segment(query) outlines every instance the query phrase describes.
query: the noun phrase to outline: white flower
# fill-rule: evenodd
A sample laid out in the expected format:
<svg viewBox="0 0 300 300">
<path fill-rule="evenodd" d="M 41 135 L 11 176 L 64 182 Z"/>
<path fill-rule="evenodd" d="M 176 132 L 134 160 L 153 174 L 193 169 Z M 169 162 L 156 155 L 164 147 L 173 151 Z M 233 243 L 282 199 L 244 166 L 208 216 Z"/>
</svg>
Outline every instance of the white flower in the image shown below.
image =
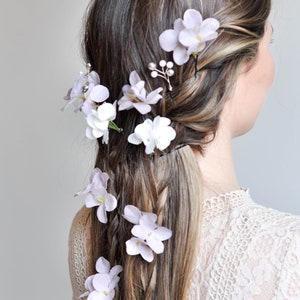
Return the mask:
<svg viewBox="0 0 300 300">
<path fill-rule="evenodd" d="M 137 72 L 133 70 L 130 74 L 129 79 L 130 85 L 124 85 L 122 90 L 124 95 L 118 102 L 119 110 L 128 110 L 134 108 L 140 112 L 141 114 L 145 114 L 151 111 L 151 104 L 155 104 L 163 97 L 159 93 L 164 89 L 160 88 L 153 91 L 148 94 L 145 88 L 144 89 L 145 82 L 141 80 Z"/>
<path fill-rule="evenodd" d="M 134 236 L 140 239 L 145 241 L 150 248 L 156 253 L 158 254 L 163 253 L 164 249 L 164 246 L 162 242 L 170 238 L 172 234 L 171 230 L 165 227 L 157 226 L 156 224 L 150 216 L 145 215 L 141 217 L 139 224 L 134 226 L 131 231 Z"/>
<path fill-rule="evenodd" d="M 165 30 L 159 37 L 159 41 L 161 48 L 167 52 L 169 52 L 173 51 L 173 56 L 174 62 L 178 65 L 182 65 L 188 61 L 189 57 L 186 47 L 185 47 L 178 41 L 179 33 L 184 29 L 183 20 L 181 19 L 177 19 L 174 23 L 174 29 Z"/>
<path fill-rule="evenodd" d="M 141 255 L 143 259 L 149 262 L 152 262 L 154 258 L 153 252 L 146 242 L 138 238 L 134 238 L 134 237 L 127 241 L 126 242 L 126 250 L 127 254 L 134 256 L 135 255 Z"/>
<path fill-rule="evenodd" d="M 87 117 L 87 122 L 89 126 L 86 130 L 86 136 L 90 139 L 96 139 L 102 137 L 104 143 L 108 144 L 109 135 L 108 134 L 110 122 L 112 122 L 116 117 L 116 109 L 115 104 L 105 103 L 101 105 L 100 105 L 97 110 L 92 110 L 92 111 Z"/>
<path fill-rule="evenodd" d="M 103 173 L 100 169 L 97 168 L 92 171 L 90 178 L 90 184 L 83 190 L 75 195 L 86 195 L 85 202 L 86 207 L 90 208 L 92 207 L 99 206 L 97 210 L 97 217 L 101 223 L 107 223 L 107 216 L 106 212 L 110 212 L 114 210 L 117 206 L 117 201 L 115 197 L 111 194 L 107 192 L 107 182 L 109 178 L 107 173 Z"/>
<path fill-rule="evenodd" d="M 182 45 L 186 47 L 189 55 L 194 54 L 196 55 L 205 48 L 206 42 L 217 38 L 218 34 L 217 31 L 220 25 L 220 24 L 216 19 L 212 18 L 208 18 L 203 20 L 200 12 L 192 9 L 190 9 L 185 12 L 184 16 L 183 23 L 185 27 L 179 34 L 179 41 Z"/>
<path fill-rule="evenodd" d="M 82 111 L 86 116 L 91 113 L 92 110 L 96 108 L 96 103 L 101 103 L 108 99 L 109 95 L 109 91 L 106 86 L 100 85 L 100 79 L 98 74 L 94 71 L 93 71 L 89 74 L 88 78 L 89 82 L 89 89 L 85 96 L 86 99 L 82 105 L 81 109 Z"/>
<path fill-rule="evenodd" d="M 133 144 L 138 145 L 142 143 L 146 146 L 145 153 L 149 154 L 153 153 L 156 148 L 162 151 L 170 145 L 171 141 L 175 139 L 176 135 L 175 130 L 168 125 L 171 123 L 170 119 L 164 117 L 156 116 L 153 121 L 147 119 L 141 124 L 137 125 L 133 133 L 128 136 L 128 142 Z"/>
<path fill-rule="evenodd" d="M 86 74 L 80 72 L 79 77 L 73 84 L 72 88 L 68 92 L 64 99 L 68 101 L 63 110 L 73 103 L 77 102 L 81 103 L 77 107 L 75 111 L 81 110 L 86 116 L 91 113 L 92 109 L 96 109 L 96 103 L 100 103 L 105 101 L 109 97 L 109 93 L 108 89 L 104 86 L 100 84 L 100 79 L 98 74 L 94 71 Z"/>
<path fill-rule="evenodd" d="M 165 31 L 160 35 L 159 40 L 160 45 L 162 49 L 168 52 L 173 51 L 173 57 L 175 64 L 182 65 L 187 62 L 191 54 L 196 55 L 205 48 L 206 42 L 217 38 L 218 33 L 216 32 L 221 24 L 214 18 L 210 18 L 203 20 L 201 13 L 198 11 L 193 9 L 189 9 L 185 11 L 183 19 L 177 19 L 174 23 L 174 29 L 170 29 Z"/>
<path fill-rule="evenodd" d="M 119 264 L 110 269 L 110 264 L 104 257 L 100 257 L 96 263 L 96 268 L 97 274 L 89 276 L 85 282 L 85 288 L 88 290 L 79 297 L 86 297 L 88 296 L 87 300 L 97 300 L 101 299 L 106 300 L 111 300 L 114 298 L 115 292 L 114 290 L 120 280 L 119 273 L 122 272 L 122 268 Z"/>
<path fill-rule="evenodd" d="M 131 233 L 135 236 L 126 242 L 126 250 L 129 255 L 141 255 L 143 259 L 149 262 L 153 261 L 154 257 L 153 252 L 157 254 L 161 254 L 164 250 L 164 246 L 162 242 L 170 238 L 172 234 L 172 231 L 165 227 L 158 226 L 156 223 L 157 219 L 157 215 L 150 213 L 146 212 L 142 212 L 136 207 L 132 205 L 127 205 L 124 209 L 124 213 L 123 217 L 130 222 L 136 225 L 132 228 Z"/>
</svg>

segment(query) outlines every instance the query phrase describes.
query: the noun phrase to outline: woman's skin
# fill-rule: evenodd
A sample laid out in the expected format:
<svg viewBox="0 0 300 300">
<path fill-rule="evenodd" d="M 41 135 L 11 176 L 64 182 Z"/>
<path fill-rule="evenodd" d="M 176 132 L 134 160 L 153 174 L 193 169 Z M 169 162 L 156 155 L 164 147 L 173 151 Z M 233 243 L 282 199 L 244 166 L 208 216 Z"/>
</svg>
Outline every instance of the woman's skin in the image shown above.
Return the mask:
<svg viewBox="0 0 300 300">
<path fill-rule="evenodd" d="M 226 103 L 220 118 L 220 123 L 214 140 L 207 145 L 203 156 L 195 150 L 195 153 L 201 170 L 204 187 L 204 198 L 239 189 L 240 187 L 237 179 L 233 161 L 231 142 L 232 138 L 244 134 L 252 128 L 265 100 L 274 77 L 274 61 L 269 49 L 273 31 L 269 21 L 266 25 L 266 32 L 260 44 L 257 57 L 254 62 L 245 63 L 244 68 L 239 76 L 233 91 Z"/>
</svg>

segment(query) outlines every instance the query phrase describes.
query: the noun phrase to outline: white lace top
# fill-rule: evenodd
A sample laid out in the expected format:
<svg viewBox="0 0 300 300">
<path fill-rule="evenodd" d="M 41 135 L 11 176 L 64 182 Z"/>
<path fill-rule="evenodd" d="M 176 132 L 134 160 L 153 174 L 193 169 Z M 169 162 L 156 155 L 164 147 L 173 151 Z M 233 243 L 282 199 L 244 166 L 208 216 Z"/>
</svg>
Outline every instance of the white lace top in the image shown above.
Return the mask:
<svg viewBox="0 0 300 300">
<path fill-rule="evenodd" d="M 204 205 L 202 231 L 199 247 L 199 254 L 190 290 L 189 299 L 244 299 L 277 300 L 290 299 L 300 299 L 300 217 L 287 214 L 255 204 L 251 199 L 248 191 L 240 190 L 205 200 Z M 90 216 L 88 209 L 84 208 L 78 212 L 73 222 L 70 234 L 70 240 L 69 261 L 71 278 L 75 300 L 84 290 L 84 282 L 86 277 L 91 274 L 91 265 L 88 258 Z"/>
</svg>

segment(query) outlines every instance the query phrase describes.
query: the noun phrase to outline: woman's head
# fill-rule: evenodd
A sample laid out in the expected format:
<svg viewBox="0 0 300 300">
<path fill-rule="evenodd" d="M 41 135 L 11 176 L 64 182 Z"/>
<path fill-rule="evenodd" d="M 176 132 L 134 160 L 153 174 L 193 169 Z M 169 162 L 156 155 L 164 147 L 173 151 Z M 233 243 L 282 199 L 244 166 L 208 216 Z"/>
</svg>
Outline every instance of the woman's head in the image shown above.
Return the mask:
<svg viewBox="0 0 300 300">
<path fill-rule="evenodd" d="M 170 118 L 177 133 L 177 138 L 172 147 L 184 144 L 197 145 L 200 150 L 203 139 L 208 133 L 215 132 L 220 114 L 245 61 L 253 60 L 256 55 L 259 43 L 264 33 L 265 25 L 270 9 L 270 0 L 261 1 L 257 0 L 250 1 L 230 0 L 202 1 L 198 0 L 188 1 L 184 0 L 122 1 L 100 0 L 91 2 L 87 19 L 84 43 L 84 50 L 86 59 L 101 76 L 101 82 L 109 88 L 111 95 L 111 102 L 120 97 L 123 85 L 128 82 L 129 73 L 135 69 L 145 81 L 149 90 L 162 85 L 165 89 L 163 93 L 164 99 L 152 111 L 153 115 L 162 114 Z M 172 28 L 175 19 L 182 18 L 184 11 L 190 7 L 200 11 L 204 18 L 214 17 L 220 22 L 219 35 L 199 56 L 197 69 L 200 70 L 195 77 L 194 61 L 192 57 L 184 66 L 175 66 L 175 74 L 172 78 L 173 94 L 167 93 L 167 85 L 162 81 L 151 78 L 148 68 L 149 62 L 157 62 L 161 59 L 172 60 L 172 53 L 167 53 L 160 48 L 158 40 L 159 36 L 164 30 Z M 136 112 L 126 112 L 120 114 L 120 125 L 128 134 L 143 117 Z"/>
<path fill-rule="evenodd" d="M 201 221 L 201 176 L 191 147 L 202 151 L 207 136 L 213 136 L 217 129 L 220 115 L 228 98 L 232 95 L 238 78 L 245 65 L 255 61 L 260 41 L 264 34 L 266 21 L 270 11 L 270 0 L 93 0 L 88 9 L 83 47 L 86 60 L 101 77 L 101 84 L 107 86 L 110 92 L 110 102 L 120 99 L 123 85 L 128 83 L 129 74 L 135 69 L 145 83 L 147 91 L 163 86 L 162 100 L 156 104 L 148 114 L 142 115 L 134 110 L 118 111 L 116 122 L 123 129 L 123 133 L 111 132 L 108 146 L 99 141 L 99 149 L 96 166 L 109 174 L 111 179 L 110 192 L 114 193 L 118 201 L 118 211 L 110 214 L 110 222 L 105 226 L 93 220 L 94 240 L 93 253 L 95 260 L 101 255 L 109 259 L 112 264 L 121 264 L 124 270 L 119 286 L 118 297 L 124 299 L 186 299 L 196 255 Z M 159 35 L 167 29 L 173 28 L 173 22 L 178 18 L 182 18 L 185 11 L 190 8 L 200 11 L 204 19 L 212 17 L 219 21 L 218 37 L 207 44 L 206 48 L 200 53 L 196 64 L 192 57 L 183 65 L 174 67 L 175 75 L 171 78 L 173 90 L 168 92 L 168 85 L 163 81 L 151 77 L 148 64 L 163 59 L 172 60 L 172 54 L 162 50 L 159 44 Z M 172 238 L 165 245 L 165 252 L 157 256 L 152 263 L 146 263 L 139 257 L 126 255 L 125 241 L 130 238 L 130 227 L 120 216 L 126 204 L 136 205 L 140 210 L 157 213 L 160 225 L 170 228 L 173 233 Z M 147 118 L 153 119 L 156 115 L 167 116 L 171 121 L 171 126 L 176 130 L 176 137 L 168 149 L 169 154 L 155 153 L 151 160 L 145 153 L 144 147 L 129 144 L 127 139 L 137 125 Z M 184 145 L 192 146 L 179 148 Z"/>
</svg>

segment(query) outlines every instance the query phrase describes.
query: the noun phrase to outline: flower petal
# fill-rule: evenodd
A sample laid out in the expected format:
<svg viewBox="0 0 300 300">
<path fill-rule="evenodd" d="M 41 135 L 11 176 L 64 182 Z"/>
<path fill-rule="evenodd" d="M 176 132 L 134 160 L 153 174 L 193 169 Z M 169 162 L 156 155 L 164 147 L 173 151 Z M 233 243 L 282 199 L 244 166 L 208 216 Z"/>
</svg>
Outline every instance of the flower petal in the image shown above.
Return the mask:
<svg viewBox="0 0 300 300">
<path fill-rule="evenodd" d="M 148 236 L 149 232 L 145 227 L 138 225 L 134 225 L 131 231 L 131 232 L 134 236 L 141 239 L 141 240 L 145 240 Z"/>
<path fill-rule="evenodd" d="M 89 127 L 87 127 L 86 130 L 86 135 L 89 139 L 93 140 L 96 139 L 93 134 L 93 129 Z"/>
<path fill-rule="evenodd" d="M 92 292 L 94 289 L 92 282 L 94 277 L 94 275 L 92 275 L 88 277 L 85 281 L 85 286 L 86 290 L 89 290 L 87 291 Z"/>
<path fill-rule="evenodd" d="M 92 101 L 87 100 L 85 101 L 84 101 L 80 109 L 81 109 L 81 111 L 85 114 L 83 115 L 88 116 L 94 109 L 95 111 L 96 106 L 95 105 Z"/>
<path fill-rule="evenodd" d="M 129 143 L 136 145 L 138 145 L 142 143 L 142 140 L 134 133 L 133 133 L 129 135 L 127 139 Z"/>
<path fill-rule="evenodd" d="M 139 224 L 140 219 L 142 216 L 142 212 L 136 207 L 132 205 L 126 205 L 124 209 L 124 213 L 123 217 L 128 221 L 131 223 L 135 224 Z"/>
<path fill-rule="evenodd" d="M 146 119 L 143 123 L 136 126 L 134 133 L 142 140 L 145 145 L 149 143 L 152 138 L 153 141 L 153 133 L 152 126 L 153 122 L 149 119 Z"/>
<path fill-rule="evenodd" d="M 170 125 L 171 121 L 170 119 L 166 117 L 162 117 L 158 115 L 158 116 L 155 117 L 153 121 L 153 127 L 155 130 L 159 130 L 161 127 L 165 127 L 169 125 Z"/>
<path fill-rule="evenodd" d="M 96 200 L 95 199 L 93 195 L 92 194 L 88 194 L 85 199 L 85 204 L 87 208 L 89 208 L 94 207 L 99 205 L 99 202 Z"/>
<path fill-rule="evenodd" d="M 96 119 L 95 118 L 94 123 L 93 125 L 94 129 L 99 129 L 97 130 L 103 131 L 107 130 L 109 125 L 109 121 L 107 120 L 102 121 L 98 119 Z"/>
<path fill-rule="evenodd" d="M 105 208 L 105 205 L 102 203 L 101 203 L 98 208 L 97 211 L 97 217 L 100 222 L 106 224 L 107 222 L 107 216 Z"/>
<path fill-rule="evenodd" d="M 180 66 L 181 65 L 185 64 L 189 59 L 189 54 L 188 56 L 187 50 L 186 48 L 182 46 L 179 46 L 175 48 L 173 54 L 173 58 L 175 63 Z"/>
<path fill-rule="evenodd" d="M 123 270 L 122 266 L 118 265 L 114 266 L 110 271 L 110 274 L 111 278 L 116 277 L 119 273 L 123 271 Z"/>
<path fill-rule="evenodd" d="M 97 110 L 97 114 L 100 121 L 104 121 L 108 120 L 113 121 L 116 117 L 116 109 L 114 105 L 110 103 L 105 103 L 101 105 L 100 105 Z"/>
<path fill-rule="evenodd" d="M 179 18 L 175 20 L 174 25 L 174 30 L 178 32 L 178 34 L 181 30 L 185 29 L 185 27 L 183 23 L 183 20 L 180 18 Z"/>
<path fill-rule="evenodd" d="M 216 31 L 217 31 L 220 26 L 220 25 L 219 21 L 214 18 L 207 18 L 202 22 L 200 30 L 200 33 L 204 41 L 208 41 L 217 38 L 218 34 Z"/>
<path fill-rule="evenodd" d="M 103 136 L 104 132 L 101 130 L 97 129 L 93 129 L 92 131 L 92 135 L 96 138 L 99 138 Z"/>
<path fill-rule="evenodd" d="M 141 240 L 136 238 L 131 238 L 130 240 L 126 241 L 126 250 L 127 254 L 132 255 L 136 255 L 140 254 L 140 249 L 139 244 L 145 243 Z"/>
<path fill-rule="evenodd" d="M 194 9 L 189 9 L 185 11 L 183 19 L 183 23 L 186 28 L 194 28 L 194 26 L 200 25 L 202 21 L 202 16 L 200 12 Z"/>
<path fill-rule="evenodd" d="M 156 144 L 154 140 L 155 139 L 151 139 L 146 145 L 145 152 L 148 155 L 152 154 L 153 152 L 154 154 L 154 149 L 156 148 Z"/>
<path fill-rule="evenodd" d="M 115 197 L 111 194 L 107 194 L 105 198 L 105 207 L 106 211 L 110 212 L 114 210 L 117 206 L 117 201 Z"/>
<path fill-rule="evenodd" d="M 159 43 L 162 49 L 167 52 L 174 51 L 178 44 L 178 32 L 173 29 L 168 29 L 161 33 L 159 37 Z"/>
<path fill-rule="evenodd" d="M 96 110 L 92 110 L 90 114 L 88 115 L 86 121 L 87 119 L 87 123 L 90 127 L 95 128 L 94 123 L 96 119 L 97 121 L 98 114 L 97 116 L 97 112 Z"/>
<path fill-rule="evenodd" d="M 179 35 L 179 40 L 181 44 L 185 47 L 190 47 L 190 46 L 195 44 L 199 44 L 200 42 L 197 38 L 196 34 L 195 34 L 194 30 L 190 29 L 184 29 L 186 30 L 182 30 Z"/>
<path fill-rule="evenodd" d="M 100 292 L 104 290 L 108 290 L 109 285 L 111 280 L 109 274 L 96 274 L 93 279 L 93 285 L 96 290 Z"/>
<path fill-rule="evenodd" d="M 133 107 L 141 114 L 143 115 L 149 113 L 151 110 L 151 106 L 147 104 L 143 103 L 133 103 Z"/>
<path fill-rule="evenodd" d="M 154 231 L 155 238 L 161 240 L 161 241 L 168 240 L 172 235 L 172 231 L 169 229 L 165 227 L 161 227 L 161 226 L 157 228 Z"/>
<path fill-rule="evenodd" d="M 97 260 L 96 265 L 96 269 L 98 273 L 103 274 L 109 274 L 110 272 L 110 264 L 108 260 L 103 257 L 101 257 Z"/>
<path fill-rule="evenodd" d="M 148 247 L 146 243 L 140 239 L 136 238 L 132 238 L 126 242 L 126 248 L 127 254 L 132 255 L 136 255 L 140 254 L 143 258 L 144 259 L 149 262 L 153 261 L 154 258 L 152 250 Z"/>
<path fill-rule="evenodd" d="M 160 240 L 153 238 L 149 238 L 148 240 L 147 238 L 147 243 L 152 250 L 157 254 L 159 254 L 163 253 L 164 249 L 164 245 L 163 244 Z"/>
<path fill-rule="evenodd" d="M 109 96 L 109 92 L 107 88 L 104 86 L 100 85 L 96 85 L 92 90 L 90 94 L 90 99 L 95 102 L 98 103 L 105 101 Z"/>
<path fill-rule="evenodd" d="M 171 141 L 175 139 L 176 135 L 176 134 L 175 130 L 171 127 L 165 127 L 167 128 L 162 128 L 157 132 L 158 134 L 156 137 L 156 146 L 160 151 L 164 150 L 170 145 Z"/>
<path fill-rule="evenodd" d="M 87 291 L 83 293 L 79 296 L 79 298 L 83 298 L 89 296 L 90 292 L 88 291 Z"/>
<path fill-rule="evenodd" d="M 153 91 L 148 94 L 147 99 L 147 103 L 150 104 L 156 104 L 162 97 L 162 95 L 158 94 L 164 89 L 160 87 Z"/>
<path fill-rule="evenodd" d="M 105 190 L 107 187 L 107 182 L 109 179 L 109 177 L 107 173 L 103 172 L 98 168 L 94 168 L 90 176 L 90 182 L 94 184 L 92 185 L 99 186 L 99 185 L 102 186 Z"/>
<path fill-rule="evenodd" d="M 154 258 L 154 256 L 152 250 L 147 246 L 142 246 L 141 249 L 140 253 L 143 259 L 147 261 L 148 262 L 152 262 Z"/>
<path fill-rule="evenodd" d="M 96 85 L 100 84 L 100 79 L 98 73 L 94 71 L 91 71 L 88 78 L 88 81 L 93 84 Z"/>
<path fill-rule="evenodd" d="M 129 98 L 128 96 L 123 96 L 122 98 L 118 100 L 119 109 L 120 111 L 123 110 L 128 110 L 132 108 L 133 108 L 133 103 Z"/>
<path fill-rule="evenodd" d="M 138 74 L 137 71 L 135 71 L 135 70 L 131 72 L 129 76 L 129 81 L 131 85 L 132 86 L 133 86 L 137 84 L 141 81 L 141 79 Z"/>
</svg>

